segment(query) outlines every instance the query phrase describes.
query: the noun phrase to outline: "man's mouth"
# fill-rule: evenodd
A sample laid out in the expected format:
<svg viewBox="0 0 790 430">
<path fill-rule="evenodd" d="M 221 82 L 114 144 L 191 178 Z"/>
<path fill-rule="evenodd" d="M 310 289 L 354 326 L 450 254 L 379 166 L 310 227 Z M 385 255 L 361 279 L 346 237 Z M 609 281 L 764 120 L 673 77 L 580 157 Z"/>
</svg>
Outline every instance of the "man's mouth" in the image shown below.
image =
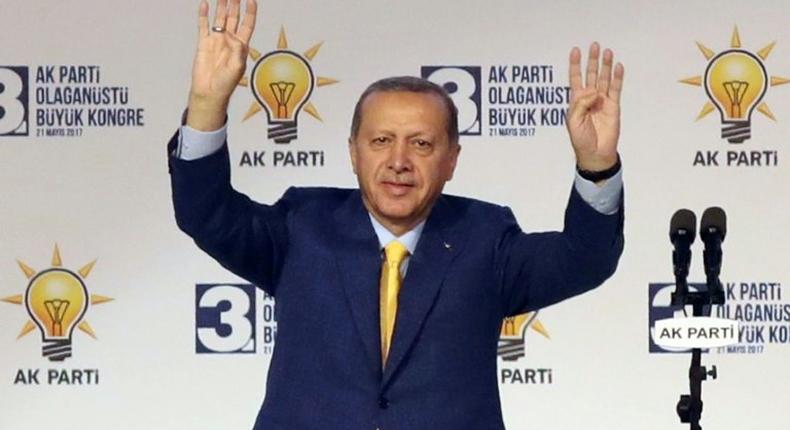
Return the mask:
<svg viewBox="0 0 790 430">
<path fill-rule="evenodd" d="M 390 181 L 382 181 L 381 185 L 382 184 L 387 191 L 391 194 L 395 196 L 402 196 L 409 192 L 410 189 L 414 187 L 414 185 L 410 183 L 406 182 Z"/>
</svg>

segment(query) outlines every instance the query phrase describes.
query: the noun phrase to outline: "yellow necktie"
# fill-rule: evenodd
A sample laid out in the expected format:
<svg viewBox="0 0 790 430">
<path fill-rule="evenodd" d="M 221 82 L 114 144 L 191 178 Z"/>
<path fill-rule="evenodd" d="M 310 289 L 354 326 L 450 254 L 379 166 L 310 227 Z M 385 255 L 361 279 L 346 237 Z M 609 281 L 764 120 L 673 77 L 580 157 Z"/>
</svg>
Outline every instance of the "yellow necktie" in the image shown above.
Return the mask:
<svg viewBox="0 0 790 430">
<path fill-rule="evenodd" d="M 382 368 L 386 363 L 391 343 L 397 309 L 398 295 L 401 285 L 400 265 L 408 254 L 407 248 L 398 241 L 392 241 L 385 248 L 386 259 L 383 264 L 380 282 L 380 326 L 382 357 Z"/>
</svg>

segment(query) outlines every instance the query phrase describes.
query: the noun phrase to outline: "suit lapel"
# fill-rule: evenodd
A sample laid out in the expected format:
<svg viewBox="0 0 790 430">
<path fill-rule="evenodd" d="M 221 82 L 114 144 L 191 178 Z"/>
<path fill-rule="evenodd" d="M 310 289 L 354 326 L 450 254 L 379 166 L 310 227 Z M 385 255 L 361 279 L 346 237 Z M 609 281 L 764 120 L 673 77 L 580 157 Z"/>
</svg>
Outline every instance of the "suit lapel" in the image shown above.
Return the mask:
<svg viewBox="0 0 790 430">
<path fill-rule="evenodd" d="M 382 387 L 386 385 L 402 363 L 419 333 L 443 285 L 443 281 L 446 271 L 454 257 L 460 252 L 464 242 L 460 223 L 462 218 L 452 211 L 445 198 L 439 197 L 428 219 L 413 256 L 410 257 L 407 273 L 399 294 L 398 305 L 393 341 L 383 376 Z"/>
<path fill-rule="evenodd" d="M 381 355 L 379 325 L 379 294 L 378 290 L 381 262 L 379 243 L 362 202 L 360 192 L 355 189 L 344 203 L 335 211 L 334 218 L 336 228 L 335 253 L 344 291 L 350 307 L 352 316 L 370 363 L 375 371 L 381 371 Z"/>
</svg>

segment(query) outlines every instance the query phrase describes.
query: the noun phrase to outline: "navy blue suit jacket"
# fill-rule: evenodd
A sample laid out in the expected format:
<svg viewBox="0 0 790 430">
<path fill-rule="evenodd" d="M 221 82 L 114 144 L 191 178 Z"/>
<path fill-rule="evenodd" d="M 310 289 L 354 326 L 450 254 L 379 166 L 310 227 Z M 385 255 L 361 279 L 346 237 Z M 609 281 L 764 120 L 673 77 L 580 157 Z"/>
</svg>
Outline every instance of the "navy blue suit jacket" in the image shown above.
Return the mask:
<svg viewBox="0 0 790 430">
<path fill-rule="evenodd" d="M 443 195 L 435 203 L 413 256 L 401 289 L 392 347 L 387 364 L 382 367 L 379 336 L 379 283 L 381 256 L 378 242 L 358 190 L 322 188 L 290 188 L 275 205 L 259 204 L 231 188 L 227 146 L 218 152 L 200 160 L 185 161 L 170 157 L 174 207 L 178 225 L 223 266 L 275 296 L 278 332 L 267 380 L 266 393 L 254 429 L 273 430 L 453 430 L 504 429 L 497 384 L 497 344 L 503 317 L 547 306 L 597 286 L 614 272 L 622 247 L 622 206 L 616 215 L 602 215 L 587 205 L 573 189 L 566 210 L 564 232 L 523 234 L 509 209 L 475 200 Z"/>
</svg>

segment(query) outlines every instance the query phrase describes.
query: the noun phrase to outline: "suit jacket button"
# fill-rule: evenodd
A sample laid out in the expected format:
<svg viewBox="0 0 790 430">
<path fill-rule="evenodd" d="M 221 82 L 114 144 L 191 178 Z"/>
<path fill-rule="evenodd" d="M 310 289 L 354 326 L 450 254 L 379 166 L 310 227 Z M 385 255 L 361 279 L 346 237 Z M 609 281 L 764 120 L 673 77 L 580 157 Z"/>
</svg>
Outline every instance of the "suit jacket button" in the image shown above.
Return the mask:
<svg viewBox="0 0 790 430">
<path fill-rule="evenodd" d="M 387 409 L 389 405 L 389 402 L 387 398 L 382 396 L 382 397 L 379 398 L 379 407 L 382 409 Z"/>
</svg>

